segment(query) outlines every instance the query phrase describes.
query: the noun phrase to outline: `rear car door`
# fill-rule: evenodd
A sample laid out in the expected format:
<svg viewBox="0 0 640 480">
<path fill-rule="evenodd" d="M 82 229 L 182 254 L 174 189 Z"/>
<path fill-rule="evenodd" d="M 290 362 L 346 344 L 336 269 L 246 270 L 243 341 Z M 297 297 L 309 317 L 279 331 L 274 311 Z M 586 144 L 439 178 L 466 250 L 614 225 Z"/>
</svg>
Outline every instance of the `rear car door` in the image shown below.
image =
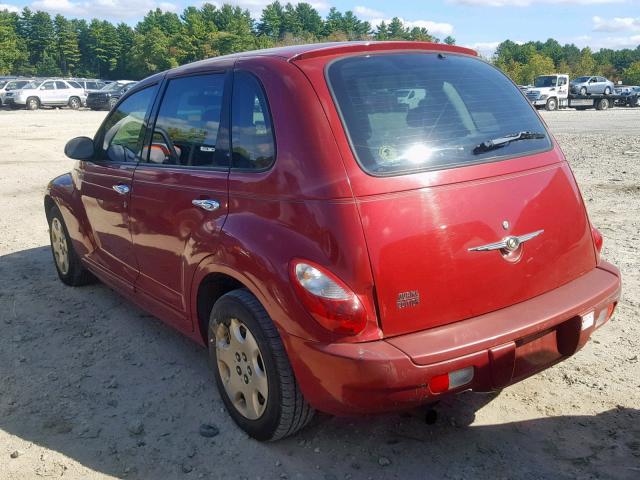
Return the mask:
<svg viewBox="0 0 640 480">
<path fill-rule="evenodd" d="M 56 88 L 55 92 L 55 103 L 60 104 L 64 104 L 68 103 L 69 98 L 71 90 L 69 86 L 65 82 L 61 81 L 55 81 Z"/>
<path fill-rule="evenodd" d="M 93 161 L 81 162 L 79 171 L 81 199 L 93 234 L 95 249 L 87 258 L 94 266 L 111 279 L 132 287 L 138 272 L 133 250 L 129 228 L 129 205 L 133 174 L 141 153 L 146 124 L 146 120 L 157 91 L 157 85 L 153 85 L 136 92 L 123 101 L 118 108 L 109 114 L 94 139 L 96 150 Z"/>
<path fill-rule="evenodd" d="M 135 290 L 149 297 L 164 312 L 161 316 L 182 330 L 191 328 L 187 314 L 189 290 L 193 269 L 202 258 L 216 251 L 219 234 L 227 215 L 228 203 L 228 111 L 226 96 L 228 77 L 224 70 L 184 76 L 167 77 L 160 102 L 154 114 L 155 119 L 146 142 L 142 161 L 136 170 L 131 201 L 132 232 L 134 249 L 140 270 Z"/>
</svg>

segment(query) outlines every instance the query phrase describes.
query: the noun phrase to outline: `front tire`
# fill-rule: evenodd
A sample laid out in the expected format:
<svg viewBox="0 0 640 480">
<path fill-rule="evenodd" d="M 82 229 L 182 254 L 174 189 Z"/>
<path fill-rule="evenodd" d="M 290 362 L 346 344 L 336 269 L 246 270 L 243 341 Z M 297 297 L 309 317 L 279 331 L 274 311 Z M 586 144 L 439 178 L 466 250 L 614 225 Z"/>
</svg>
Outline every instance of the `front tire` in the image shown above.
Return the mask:
<svg viewBox="0 0 640 480">
<path fill-rule="evenodd" d="M 112 98 L 109 100 L 108 106 L 109 104 L 109 110 L 113 110 L 118 101 L 118 99 Z"/>
<path fill-rule="evenodd" d="M 246 288 L 229 292 L 218 299 L 211 311 L 208 333 L 209 356 L 218 389 L 228 412 L 237 425 L 253 438 L 263 441 L 273 441 L 292 435 L 307 425 L 314 416 L 315 411 L 305 400 L 299 388 L 282 342 L 274 324 L 258 300 Z"/>
<path fill-rule="evenodd" d="M 587 91 L 586 87 L 584 87 L 580 88 L 580 92 L 579 90 L 580 95 L 585 96 L 587 95 Z"/>
<path fill-rule="evenodd" d="M 61 281 L 67 285 L 72 286 L 80 286 L 93 283 L 94 279 L 93 275 L 83 267 L 77 254 L 74 249 L 65 224 L 60 211 L 57 207 L 53 207 L 48 216 L 51 248 L 57 273 Z"/>
<path fill-rule="evenodd" d="M 76 110 L 80 108 L 81 104 L 81 102 L 79 98 L 77 97 L 71 97 L 69 100 L 68 105 L 71 109 Z"/>
<path fill-rule="evenodd" d="M 548 111 L 553 111 L 557 110 L 558 106 L 558 102 L 557 99 L 553 98 L 549 98 L 545 106 L 545 109 Z"/>
</svg>

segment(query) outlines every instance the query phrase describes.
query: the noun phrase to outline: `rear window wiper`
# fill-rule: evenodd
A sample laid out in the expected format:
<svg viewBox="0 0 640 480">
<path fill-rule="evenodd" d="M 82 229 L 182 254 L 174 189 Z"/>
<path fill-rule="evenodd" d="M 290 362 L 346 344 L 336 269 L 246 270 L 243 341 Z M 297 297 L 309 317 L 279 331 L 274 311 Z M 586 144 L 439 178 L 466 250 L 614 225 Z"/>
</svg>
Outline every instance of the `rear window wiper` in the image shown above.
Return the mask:
<svg viewBox="0 0 640 480">
<path fill-rule="evenodd" d="M 526 131 L 523 131 L 508 135 L 485 141 L 474 147 L 473 152 L 475 154 L 483 153 L 500 148 L 512 142 L 520 140 L 537 139 L 542 139 L 546 137 L 545 133 Z"/>
</svg>

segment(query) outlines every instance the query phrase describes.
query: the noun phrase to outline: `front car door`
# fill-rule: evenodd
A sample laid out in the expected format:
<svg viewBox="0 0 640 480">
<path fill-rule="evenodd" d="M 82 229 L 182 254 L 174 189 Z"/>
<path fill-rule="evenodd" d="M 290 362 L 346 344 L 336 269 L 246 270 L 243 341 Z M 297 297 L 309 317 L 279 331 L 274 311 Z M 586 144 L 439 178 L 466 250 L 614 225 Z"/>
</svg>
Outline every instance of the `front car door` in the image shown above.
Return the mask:
<svg viewBox="0 0 640 480">
<path fill-rule="evenodd" d="M 132 94 L 108 115 L 95 137 L 96 152 L 93 161 L 81 162 L 79 170 L 80 190 L 82 201 L 91 229 L 95 248 L 86 258 L 98 272 L 106 282 L 110 280 L 119 286 L 132 288 L 138 273 L 138 269 L 133 251 L 129 229 L 129 202 L 134 170 L 139 159 L 146 130 L 146 120 L 157 92 L 157 85 L 152 85 Z"/>
<path fill-rule="evenodd" d="M 219 234 L 227 214 L 227 187 L 229 169 L 228 140 L 228 74 L 222 70 L 185 76 L 168 76 L 164 84 L 162 97 L 154 112 L 155 120 L 146 141 L 142 160 L 135 172 L 131 203 L 132 237 L 140 272 L 136 285 L 136 292 L 146 296 L 154 305 L 150 309 L 180 330 L 191 331 L 192 327 L 188 312 L 190 284 L 195 268 L 200 260 L 216 251 Z"/>
<path fill-rule="evenodd" d="M 39 88 L 38 96 L 42 105 L 49 105 L 57 103 L 55 100 L 56 96 L 55 81 L 45 81 Z"/>
</svg>

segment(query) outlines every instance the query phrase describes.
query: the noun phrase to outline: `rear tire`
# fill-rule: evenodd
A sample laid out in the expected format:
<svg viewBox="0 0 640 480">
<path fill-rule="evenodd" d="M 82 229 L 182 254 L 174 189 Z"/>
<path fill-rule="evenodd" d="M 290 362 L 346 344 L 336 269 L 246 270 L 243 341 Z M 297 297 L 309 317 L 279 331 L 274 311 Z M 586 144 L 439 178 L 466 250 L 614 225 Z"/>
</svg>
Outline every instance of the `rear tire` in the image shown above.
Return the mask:
<svg viewBox="0 0 640 480">
<path fill-rule="evenodd" d="M 606 87 L 604 91 L 604 95 L 609 95 L 611 94 L 611 90 L 610 87 Z"/>
<path fill-rule="evenodd" d="M 81 102 L 79 98 L 77 97 L 71 97 L 69 100 L 68 105 L 71 109 L 76 110 L 80 108 L 81 104 Z"/>
<path fill-rule="evenodd" d="M 610 106 L 608 99 L 603 99 L 605 98 L 601 99 L 597 102 L 596 107 L 597 110 L 607 110 Z"/>
<path fill-rule="evenodd" d="M 95 282 L 95 277 L 87 270 L 83 267 L 77 254 L 74 249 L 63 218 L 58 207 L 53 207 L 48 214 L 49 228 L 51 248 L 57 273 L 61 281 L 67 285 L 72 286 L 81 286 Z"/>
<path fill-rule="evenodd" d="M 305 401 L 296 380 L 281 339 L 271 319 L 258 300 L 246 288 L 229 292 L 218 299 L 211 311 L 208 333 L 209 356 L 219 392 L 228 412 L 237 425 L 253 438 L 263 441 L 274 441 L 294 434 L 307 425 L 314 416 L 315 410 Z"/>
<path fill-rule="evenodd" d="M 29 97 L 26 102 L 26 109 L 31 110 L 36 110 L 40 108 L 40 102 L 38 98 L 36 97 Z"/>
</svg>

